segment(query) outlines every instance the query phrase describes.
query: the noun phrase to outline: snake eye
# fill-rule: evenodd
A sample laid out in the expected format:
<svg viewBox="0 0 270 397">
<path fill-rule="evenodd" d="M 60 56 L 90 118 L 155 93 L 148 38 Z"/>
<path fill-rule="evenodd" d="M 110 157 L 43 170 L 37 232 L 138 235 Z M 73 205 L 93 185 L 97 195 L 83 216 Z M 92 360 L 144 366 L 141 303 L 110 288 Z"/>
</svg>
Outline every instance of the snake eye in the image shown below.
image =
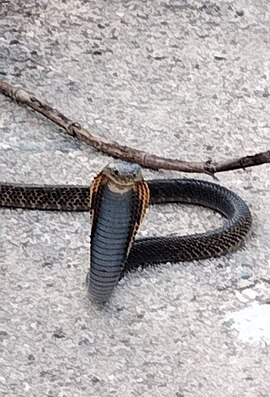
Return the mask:
<svg viewBox="0 0 270 397">
<path fill-rule="evenodd" d="M 117 177 L 119 175 L 119 171 L 118 170 L 114 170 L 114 173 Z"/>
</svg>

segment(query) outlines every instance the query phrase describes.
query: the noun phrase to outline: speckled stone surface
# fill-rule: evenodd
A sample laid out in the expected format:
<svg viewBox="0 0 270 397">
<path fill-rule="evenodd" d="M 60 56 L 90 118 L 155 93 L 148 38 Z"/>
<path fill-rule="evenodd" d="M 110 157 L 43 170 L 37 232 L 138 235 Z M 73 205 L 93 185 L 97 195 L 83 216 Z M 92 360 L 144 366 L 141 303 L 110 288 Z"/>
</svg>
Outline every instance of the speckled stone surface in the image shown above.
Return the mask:
<svg viewBox="0 0 270 397">
<path fill-rule="evenodd" d="M 72 214 L 0 210 L 0 284 L 1 315 L 0 396 L 33 397 L 163 396 L 178 397 L 268 397 L 270 388 L 270 341 L 242 341 L 233 323 L 227 319 L 231 312 L 246 308 L 255 301 L 267 306 L 270 298 L 270 166 L 264 165 L 253 169 L 220 174 L 220 182 L 239 193 L 250 205 L 254 218 L 253 231 L 245 247 L 232 255 L 188 264 L 166 265 L 131 274 L 121 281 L 110 303 L 101 312 L 87 299 L 84 284 L 89 261 L 89 219 L 87 214 Z M 25 88 L 101 136 L 156 153 L 185 160 L 224 159 L 265 150 L 270 146 L 270 113 L 269 80 L 270 56 L 269 33 L 270 6 L 268 0 L 256 1 L 167 0 L 163 1 L 118 0 L 104 1 L 16 0 L 0 2 L 0 77 L 11 83 Z M 2 181 L 33 183 L 67 183 L 86 184 L 108 162 L 109 158 L 74 140 L 42 117 L 0 96 L 0 169 Z M 185 207 L 167 206 L 150 210 L 140 231 L 141 235 L 189 233 L 210 228 L 222 221 L 209 211 Z M 173 177 L 175 173 L 146 171 L 146 178 Z"/>
</svg>

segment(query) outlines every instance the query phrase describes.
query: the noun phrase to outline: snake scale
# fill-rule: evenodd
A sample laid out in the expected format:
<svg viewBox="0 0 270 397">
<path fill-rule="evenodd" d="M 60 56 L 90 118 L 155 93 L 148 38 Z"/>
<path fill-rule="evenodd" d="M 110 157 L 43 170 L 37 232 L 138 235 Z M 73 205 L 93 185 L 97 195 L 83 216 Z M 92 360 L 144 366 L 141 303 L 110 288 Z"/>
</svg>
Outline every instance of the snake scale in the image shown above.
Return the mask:
<svg viewBox="0 0 270 397">
<path fill-rule="evenodd" d="M 235 193 L 217 184 L 206 181 L 191 179 L 163 179 L 144 181 L 139 166 L 121 161 L 115 161 L 104 168 L 93 181 L 90 188 L 86 186 L 43 186 L 0 183 L 0 206 L 10 208 L 21 208 L 37 210 L 74 211 L 90 211 L 92 220 L 90 263 L 90 270 L 87 276 L 87 286 L 90 297 L 98 303 L 104 303 L 109 300 L 114 288 L 125 271 L 133 270 L 141 266 L 145 266 L 168 262 L 190 261 L 218 256 L 226 253 L 241 245 L 251 227 L 252 219 L 250 211 L 246 203 Z M 183 203 L 204 206 L 220 213 L 226 218 L 223 226 L 206 232 L 183 236 L 152 237 L 140 239 L 134 241 L 136 233 L 145 213 L 148 203 L 153 204 Z"/>
</svg>

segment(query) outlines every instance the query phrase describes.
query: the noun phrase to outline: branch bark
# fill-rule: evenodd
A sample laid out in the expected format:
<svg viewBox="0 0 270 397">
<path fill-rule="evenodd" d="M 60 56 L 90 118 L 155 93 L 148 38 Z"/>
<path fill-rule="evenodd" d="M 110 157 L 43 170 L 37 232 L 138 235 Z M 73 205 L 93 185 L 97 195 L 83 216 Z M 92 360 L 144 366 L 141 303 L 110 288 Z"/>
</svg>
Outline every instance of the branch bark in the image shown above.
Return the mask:
<svg viewBox="0 0 270 397">
<path fill-rule="evenodd" d="M 146 168 L 172 170 L 185 172 L 204 173 L 214 176 L 215 173 L 260 165 L 266 163 L 270 163 L 270 150 L 256 154 L 251 156 L 247 156 L 223 162 L 214 162 L 209 160 L 204 162 L 192 162 L 162 157 L 140 150 L 135 149 L 107 140 L 101 138 L 92 133 L 91 131 L 80 126 L 80 124 L 71 120 L 57 110 L 41 101 L 23 89 L 17 88 L 5 82 L 0 80 L 0 93 L 16 101 L 20 104 L 25 105 L 43 115 L 65 130 L 68 134 L 78 139 L 83 141 L 95 149 L 113 157 L 127 161 L 137 163 Z"/>
</svg>

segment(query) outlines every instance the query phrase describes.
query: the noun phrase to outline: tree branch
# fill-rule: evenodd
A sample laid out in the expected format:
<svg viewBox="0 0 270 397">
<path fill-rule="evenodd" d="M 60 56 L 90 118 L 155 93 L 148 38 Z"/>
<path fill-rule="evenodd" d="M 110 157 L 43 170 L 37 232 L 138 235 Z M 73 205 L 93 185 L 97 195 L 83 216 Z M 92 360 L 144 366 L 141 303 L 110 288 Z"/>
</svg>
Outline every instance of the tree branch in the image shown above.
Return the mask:
<svg viewBox="0 0 270 397">
<path fill-rule="evenodd" d="M 20 104 L 25 105 L 42 114 L 49 119 L 62 128 L 70 135 L 78 139 L 83 141 L 95 149 L 111 156 L 117 158 L 131 162 L 137 163 L 146 168 L 172 170 L 185 172 L 206 173 L 214 176 L 215 173 L 249 167 L 259 165 L 266 163 L 270 163 L 270 150 L 250 156 L 248 156 L 223 162 L 214 162 L 210 161 L 200 162 L 194 162 L 184 161 L 162 157 L 126 146 L 100 138 L 87 129 L 81 127 L 78 123 L 71 120 L 57 110 L 43 103 L 25 90 L 16 88 L 5 82 L 0 80 L 0 92 L 6 96 L 17 101 Z"/>
</svg>

